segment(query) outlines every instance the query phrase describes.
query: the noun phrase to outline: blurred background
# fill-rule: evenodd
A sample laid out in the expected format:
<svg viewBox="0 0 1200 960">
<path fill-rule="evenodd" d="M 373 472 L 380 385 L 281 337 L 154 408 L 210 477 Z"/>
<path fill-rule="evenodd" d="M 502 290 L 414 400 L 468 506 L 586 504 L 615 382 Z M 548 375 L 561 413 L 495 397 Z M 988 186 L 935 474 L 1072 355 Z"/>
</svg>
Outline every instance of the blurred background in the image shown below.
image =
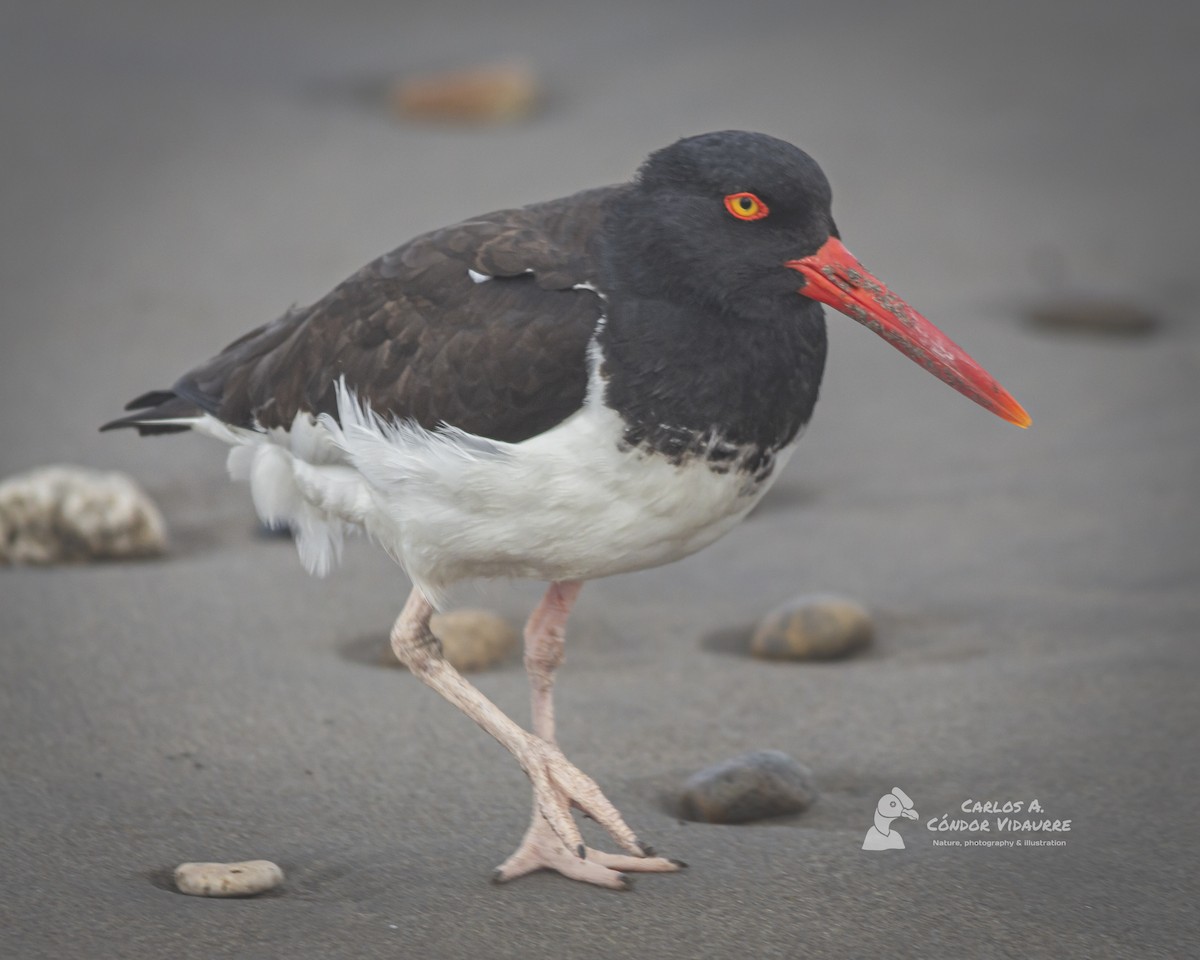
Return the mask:
<svg viewBox="0 0 1200 960">
<path fill-rule="evenodd" d="M 8 779 L 0 953 L 16 956 L 204 956 L 239 941 L 300 955 L 729 956 L 757 943 L 760 955 L 1035 956 L 1189 956 L 1196 947 L 1189 791 L 1197 787 L 1196 620 L 1200 613 L 1197 255 L 1200 13 L 1181 2 L 548 2 L 9 2 L 0 22 L 0 477 L 57 461 L 129 471 L 160 501 L 173 535 L 167 563 L 0 572 L 0 641 L 7 655 L 0 753 Z M 687 877 L 652 879 L 623 901 L 543 877 L 494 892 L 483 882 L 524 828 L 526 787 L 507 757 L 403 674 L 366 668 L 345 652 L 386 633 L 406 586 L 375 548 L 356 545 L 330 582 L 308 581 L 286 545 L 257 537 L 247 494 L 224 481 L 224 451 L 198 438 L 144 440 L 95 432 L 134 395 L 169 383 L 243 332 L 320 295 L 362 264 L 420 232 L 480 213 L 627 179 L 647 153 L 685 135 L 725 128 L 760 130 L 801 145 L 829 174 L 841 236 L 871 270 L 968 349 L 1031 411 L 1031 431 L 1001 425 L 841 317 L 830 317 L 831 356 L 818 413 L 785 477 L 743 529 L 685 564 L 589 586 L 578 612 L 560 702 L 568 751 L 665 850 L 695 864 Z M 896 782 L 933 815 L 970 796 L 1043 794 L 1081 825 L 1066 853 L 953 856 L 924 848 L 865 864 L 857 846 L 875 798 Z M 728 752 L 782 745 L 815 768 L 823 800 L 790 830 L 682 829 L 656 800 L 666 782 Z M 878 611 L 879 644 L 861 663 L 788 673 L 720 653 L 718 637 L 805 589 L 836 589 Z M 293 892 L 223 915 L 155 886 L 156 872 L 180 860 L 241 853 L 287 860 Z M 399 107 L 395 85 L 500 64 L 520 64 L 534 91 L 527 111 L 490 120 L 429 116 Z M 463 594 L 519 622 L 538 590 L 523 584 Z M 479 681 L 507 710 L 524 711 L 524 678 L 517 665 Z M 203 755 L 185 775 L 166 758 Z"/>
</svg>

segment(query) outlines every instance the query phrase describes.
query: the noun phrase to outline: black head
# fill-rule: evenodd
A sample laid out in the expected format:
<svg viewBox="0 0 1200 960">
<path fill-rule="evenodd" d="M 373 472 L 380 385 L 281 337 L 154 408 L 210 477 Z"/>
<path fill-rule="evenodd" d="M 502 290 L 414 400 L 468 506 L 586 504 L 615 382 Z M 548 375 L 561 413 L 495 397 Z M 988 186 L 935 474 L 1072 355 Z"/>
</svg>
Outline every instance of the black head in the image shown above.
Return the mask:
<svg viewBox="0 0 1200 960">
<path fill-rule="evenodd" d="M 1008 421 L 1028 427 L 1029 414 L 957 344 L 886 288 L 842 244 L 830 211 L 831 189 L 814 159 L 790 144 L 762 134 L 726 130 L 685 139 L 649 156 L 633 183 L 617 193 L 603 232 L 614 274 L 608 280 L 638 298 L 735 320 L 802 321 L 812 344 L 824 349 L 824 328 L 818 303 L 826 303 L 869 328 L 955 389 Z M 740 323 L 730 328 L 742 332 L 771 325 Z"/>
<path fill-rule="evenodd" d="M 816 252 L 836 230 L 830 213 L 831 189 L 821 169 L 809 155 L 787 142 L 763 134 L 724 130 L 683 139 L 649 156 L 629 189 L 620 196 L 609 224 L 610 248 L 621 280 L 638 294 L 740 315 L 777 315 L 781 310 L 794 311 L 804 301 L 795 294 L 804 281 L 786 263 Z"/>
</svg>

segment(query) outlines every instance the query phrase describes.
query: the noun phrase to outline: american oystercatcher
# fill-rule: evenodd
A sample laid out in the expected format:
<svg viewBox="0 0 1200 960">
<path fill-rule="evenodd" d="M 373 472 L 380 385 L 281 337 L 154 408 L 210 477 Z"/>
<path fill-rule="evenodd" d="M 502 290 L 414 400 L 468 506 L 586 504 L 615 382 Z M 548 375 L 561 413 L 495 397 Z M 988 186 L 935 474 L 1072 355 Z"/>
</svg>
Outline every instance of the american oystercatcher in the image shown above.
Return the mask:
<svg viewBox="0 0 1200 960">
<path fill-rule="evenodd" d="M 584 580 L 676 561 L 713 542 L 745 517 L 778 477 L 815 405 L 827 351 L 822 302 L 865 325 L 960 392 L 1006 420 L 1027 427 L 1026 411 L 963 351 L 867 272 L 843 246 L 830 212 L 831 188 L 814 159 L 786 142 L 760 134 L 727 130 L 684 139 L 649 156 L 632 182 L 468 220 L 418 237 L 364 267 L 318 302 L 257 328 L 165 389 L 143 394 L 126 407 L 138 411 L 103 428 L 135 427 L 142 435 L 191 430 L 228 442 L 230 474 L 248 481 L 257 511 L 267 523 L 291 525 L 303 565 L 321 575 L 337 560 L 346 532 L 365 529 L 408 573 L 414 587 L 390 634 L 396 657 L 508 749 L 533 783 L 533 820 L 518 849 L 495 873 L 500 882 L 545 867 L 600 886 L 625 888 L 631 871 L 668 872 L 681 867 L 642 844 L 594 782 L 564 757 L 555 740 L 552 686 L 563 657 L 565 622 Z M 451 584 L 478 577 L 537 578 L 551 585 L 525 627 L 525 663 L 531 685 L 532 731 L 518 726 L 447 663 L 428 625 Z M 587 850 L 572 815 L 573 805 L 601 823 L 625 854 Z"/>
</svg>

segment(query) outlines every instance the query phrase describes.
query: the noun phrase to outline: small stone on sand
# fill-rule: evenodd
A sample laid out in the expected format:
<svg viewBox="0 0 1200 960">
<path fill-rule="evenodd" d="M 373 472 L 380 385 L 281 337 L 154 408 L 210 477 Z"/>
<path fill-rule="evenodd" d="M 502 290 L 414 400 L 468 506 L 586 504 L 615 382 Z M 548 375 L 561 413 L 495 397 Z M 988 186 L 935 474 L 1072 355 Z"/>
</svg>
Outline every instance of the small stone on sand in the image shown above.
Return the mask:
<svg viewBox="0 0 1200 960">
<path fill-rule="evenodd" d="M 482 67 L 474 69 L 401 79 L 393 85 L 391 97 L 395 110 L 403 116 L 464 122 L 502 122 L 521 118 L 532 113 L 538 99 L 538 86 L 534 71 L 526 64 L 514 63 Z"/>
<path fill-rule="evenodd" d="M 0 483 L 0 564 L 50 564 L 158 556 L 166 551 L 166 524 L 154 503 L 130 477 L 120 472 L 106 472 L 71 466 L 51 466 L 11 477 Z"/>
<path fill-rule="evenodd" d="M 796 597 L 770 611 L 758 624 L 751 639 L 750 650 L 754 656 L 766 659 L 809 660 L 829 660 L 848 656 L 867 646 L 873 638 L 873 623 L 867 611 L 857 603 L 841 597 L 822 595 Z"/>
<path fill-rule="evenodd" d="M 519 639 L 518 632 L 504 619 L 486 610 L 464 609 L 435 614 L 431 619 L 430 627 L 435 636 L 441 641 L 446 658 L 457 669 L 464 672 L 483 670 L 496 664 L 516 647 Z"/>
<path fill-rule="evenodd" d="M 229 863 L 205 862 L 190 862 L 179 865 L 174 872 L 175 883 L 180 892 L 190 895 L 212 897 L 243 897 L 255 895 L 272 889 L 280 885 L 284 878 L 281 868 L 276 864 L 266 859 Z"/>
<path fill-rule="evenodd" d="M 680 801 L 680 810 L 684 818 L 701 822 L 733 824 L 802 812 L 815 800 L 818 793 L 810 770 L 783 752 L 776 750 L 762 750 L 741 755 L 698 771 L 684 783 Z"/>
</svg>

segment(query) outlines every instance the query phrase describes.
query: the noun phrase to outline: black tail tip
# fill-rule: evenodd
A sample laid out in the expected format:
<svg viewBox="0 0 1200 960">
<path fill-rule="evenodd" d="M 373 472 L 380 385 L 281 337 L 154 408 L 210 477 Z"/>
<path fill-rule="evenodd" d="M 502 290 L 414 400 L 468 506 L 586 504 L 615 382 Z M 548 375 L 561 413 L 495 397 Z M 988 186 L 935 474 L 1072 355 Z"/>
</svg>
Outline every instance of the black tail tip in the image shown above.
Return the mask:
<svg viewBox="0 0 1200 960">
<path fill-rule="evenodd" d="M 154 390 L 145 393 L 130 401 L 124 406 L 125 410 L 136 410 L 156 407 L 176 398 L 176 394 L 169 390 Z"/>
<path fill-rule="evenodd" d="M 149 436 L 190 431 L 190 424 L 177 422 L 182 418 L 196 417 L 199 412 L 195 405 L 170 390 L 154 390 L 145 393 L 126 404 L 124 409 L 141 411 L 131 415 L 107 422 L 99 428 L 100 432 L 124 428 L 137 429 L 140 436 Z"/>
<path fill-rule="evenodd" d="M 104 424 L 98 428 L 98 432 L 105 432 L 125 428 L 132 428 L 138 431 L 140 437 L 186 432 L 190 430 L 190 426 L 178 424 L 157 424 L 151 421 L 139 421 L 138 416 L 117 419 Z"/>
</svg>

